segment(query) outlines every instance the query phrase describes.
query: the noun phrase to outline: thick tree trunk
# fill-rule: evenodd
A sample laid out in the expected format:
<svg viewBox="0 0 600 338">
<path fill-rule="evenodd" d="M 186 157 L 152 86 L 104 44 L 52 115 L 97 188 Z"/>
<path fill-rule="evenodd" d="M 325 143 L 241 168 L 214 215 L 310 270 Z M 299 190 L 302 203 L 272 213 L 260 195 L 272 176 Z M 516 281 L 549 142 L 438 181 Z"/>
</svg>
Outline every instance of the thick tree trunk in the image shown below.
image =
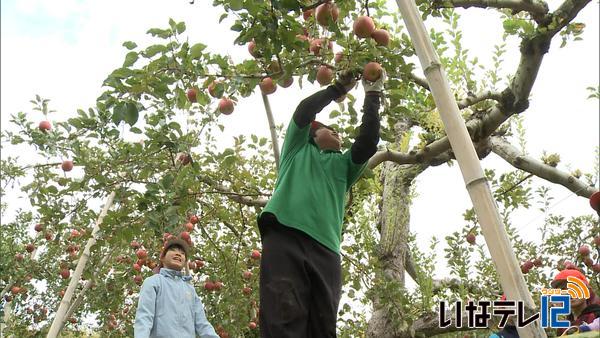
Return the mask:
<svg viewBox="0 0 600 338">
<path fill-rule="evenodd" d="M 406 262 L 408 247 L 407 241 L 409 232 L 410 211 L 411 195 L 410 191 L 415 177 L 423 171 L 425 167 L 418 165 L 399 165 L 393 162 L 386 162 L 382 167 L 381 180 L 383 188 L 378 225 L 380 240 L 377 250 L 378 258 L 381 264 L 381 271 L 377 274 L 375 284 L 392 282 L 402 288 L 404 287 Z M 367 336 L 381 338 L 401 337 L 410 335 L 409 327 L 404 326 L 402 318 L 397 318 L 389 312 L 389 308 L 381 298 L 375 296 L 373 300 L 373 313 L 368 325 Z M 396 126 L 396 139 L 398 144 L 409 126 L 399 122 Z"/>
</svg>

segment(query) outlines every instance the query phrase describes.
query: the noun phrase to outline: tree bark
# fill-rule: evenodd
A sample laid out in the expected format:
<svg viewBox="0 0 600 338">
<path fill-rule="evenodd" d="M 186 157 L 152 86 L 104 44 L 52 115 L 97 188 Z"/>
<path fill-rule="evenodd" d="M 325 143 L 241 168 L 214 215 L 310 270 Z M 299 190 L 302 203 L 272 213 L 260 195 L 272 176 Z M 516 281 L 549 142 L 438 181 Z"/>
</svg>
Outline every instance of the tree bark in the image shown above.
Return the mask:
<svg viewBox="0 0 600 338">
<path fill-rule="evenodd" d="M 411 189 L 413 181 L 426 167 L 419 165 L 402 165 L 392 162 L 387 162 L 382 165 L 381 182 L 383 187 L 378 224 L 380 239 L 377 249 L 377 254 L 382 270 L 377 274 L 375 284 L 392 282 L 404 288 L 405 278 L 405 270 L 407 266 L 406 258 L 409 257 L 407 240 L 409 232 Z M 368 324 L 367 337 L 388 338 L 406 335 L 407 326 L 399 325 L 403 318 L 393 318 L 383 300 L 376 295 L 373 300 L 373 312 Z M 396 136 L 396 141 L 399 145 L 402 136 L 409 130 L 408 124 L 400 122 L 395 126 Z"/>
</svg>

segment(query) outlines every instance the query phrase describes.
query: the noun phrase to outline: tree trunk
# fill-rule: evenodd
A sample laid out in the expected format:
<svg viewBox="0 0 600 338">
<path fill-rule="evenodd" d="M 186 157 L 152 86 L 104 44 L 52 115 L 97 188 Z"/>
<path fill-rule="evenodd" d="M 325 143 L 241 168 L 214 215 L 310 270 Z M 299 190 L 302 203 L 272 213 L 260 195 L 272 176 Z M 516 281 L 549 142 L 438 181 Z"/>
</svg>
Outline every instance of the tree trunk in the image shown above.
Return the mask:
<svg viewBox="0 0 600 338">
<path fill-rule="evenodd" d="M 383 166 L 381 176 L 381 183 L 383 187 L 378 224 L 378 228 L 380 235 L 380 240 L 377 250 L 377 254 L 381 269 L 375 278 L 375 285 L 392 283 L 404 289 L 406 264 L 405 257 L 407 257 L 410 214 L 411 192 L 412 182 L 425 168 L 420 165 L 399 165 L 393 162 L 386 162 Z M 390 312 L 388 304 L 376 294 L 373 299 L 373 314 L 368 324 L 367 337 L 387 338 L 406 336 L 410 335 L 408 323 Z M 400 145 L 400 140 L 410 127 L 404 123 L 399 123 L 395 126 L 396 132 L 396 143 Z"/>
</svg>

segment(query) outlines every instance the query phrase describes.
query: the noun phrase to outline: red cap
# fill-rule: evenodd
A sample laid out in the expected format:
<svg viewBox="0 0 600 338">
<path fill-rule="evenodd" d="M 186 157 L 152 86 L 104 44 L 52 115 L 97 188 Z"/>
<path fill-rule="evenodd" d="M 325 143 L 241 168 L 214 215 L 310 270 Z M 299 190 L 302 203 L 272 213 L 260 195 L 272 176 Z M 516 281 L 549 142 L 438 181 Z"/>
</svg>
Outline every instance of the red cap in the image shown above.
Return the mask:
<svg viewBox="0 0 600 338">
<path fill-rule="evenodd" d="M 566 269 L 561 271 L 560 271 L 555 277 L 553 281 L 554 282 L 562 280 L 567 280 L 567 277 L 572 276 L 570 277 L 575 277 L 581 280 L 584 284 L 589 285 L 589 283 L 587 279 L 583 273 L 578 270 L 570 269 Z"/>
</svg>

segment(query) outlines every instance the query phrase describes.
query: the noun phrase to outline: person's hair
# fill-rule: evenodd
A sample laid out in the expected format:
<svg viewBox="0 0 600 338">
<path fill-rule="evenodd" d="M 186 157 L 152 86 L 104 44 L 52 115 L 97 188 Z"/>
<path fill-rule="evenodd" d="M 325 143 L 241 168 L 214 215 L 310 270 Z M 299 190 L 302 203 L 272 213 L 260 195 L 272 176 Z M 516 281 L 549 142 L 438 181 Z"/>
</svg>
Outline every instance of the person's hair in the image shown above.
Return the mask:
<svg viewBox="0 0 600 338">
<path fill-rule="evenodd" d="M 309 131 L 309 136 L 312 141 L 316 135 L 316 133 L 319 129 L 324 128 L 334 131 L 335 130 L 331 127 L 321 123 L 317 122 L 315 124 L 311 125 L 311 127 Z"/>
<path fill-rule="evenodd" d="M 162 252 L 161 257 L 161 258 L 165 258 L 164 257 L 168 251 L 173 249 L 174 248 L 178 248 L 183 252 L 186 259 L 187 261 L 187 254 L 185 248 L 183 247 L 179 244 L 172 244 Z"/>
</svg>

